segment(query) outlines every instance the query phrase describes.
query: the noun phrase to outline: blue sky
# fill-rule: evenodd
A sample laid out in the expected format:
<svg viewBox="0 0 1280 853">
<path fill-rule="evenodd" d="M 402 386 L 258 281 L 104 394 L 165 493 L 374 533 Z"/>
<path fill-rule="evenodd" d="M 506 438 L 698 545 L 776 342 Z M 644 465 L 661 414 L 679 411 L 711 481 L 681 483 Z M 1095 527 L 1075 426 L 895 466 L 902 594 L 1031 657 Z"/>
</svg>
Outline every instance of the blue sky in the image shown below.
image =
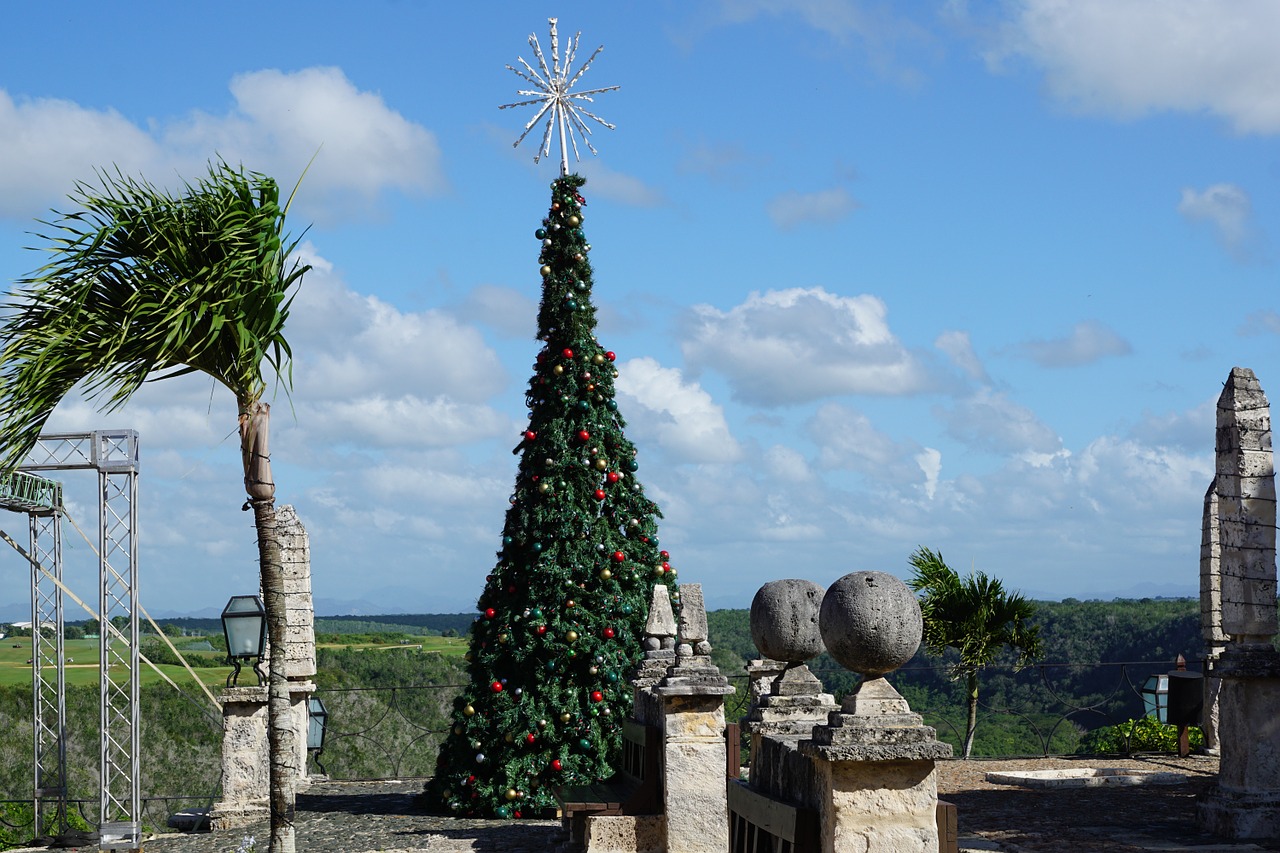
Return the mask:
<svg viewBox="0 0 1280 853">
<path fill-rule="evenodd" d="M 602 343 L 619 354 L 621 410 L 641 451 L 639 476 L 666 512 L 660 535 L 684 581 L 702 582 L 710 606 L 745 606 L 762 582 L 787 576 L 828 584 L 851 570 L 906 572 L 909 553 L 922 544 L 1039 597 L 1195 592 L 1202 497 L 1212 474 L 1213 404 L 1232 365 L 1254 367 L 1265 389 L 1280 387 L 1276 248 L 1280 224 L 1280 8 L 1260 0 L 1046 0 L 892 4 L 837 0 L 726 0 L 682 3 L 436 4 L 402 2 L 26 4 L 8 10 L 0 70 L 0 271 L 11 282 L 40 264 L 29 231 L 97 168 L 118 168 L 161 184 L 199 175 L 215 153 L 292 185 L 318 149 L 289 218 L 311 264 L 288 327 L 295 354 L 293 403 L 278 398 L 272 440 L 280 503 L 294 503 L 311 533 L 316 598 L 424 613 L 471 608 L 498 547 L 534 352 L 539 226 L 558 158 L 532 163 L 538 133 L 512 148 L 530 112 L 501 111 L 523 82 L 507 70 L 557 15 L 562 38 L 582 30 L 583 52 L 606 45 L 581 85 L 621 85 L 593 104 L 618 130 L 598 130 L 582 165 Z M 198 379 L 150 387 L 124 411 L 103 416 L 75 397 L 58 408 L 56 429 L 134 428 L 142 433 L 141 601 L 152 612 L 195 612 L 253 588 L 257 557 L 241 493 L 230 395 Z M 17 557 L 0 562 L 1 606 L 25 602 L 25 572 Z M 79 519 L 93 518 L 92 496 L 68 477 Z M 71 533 L 68 566 L 88 554 Z"/>
</svg>

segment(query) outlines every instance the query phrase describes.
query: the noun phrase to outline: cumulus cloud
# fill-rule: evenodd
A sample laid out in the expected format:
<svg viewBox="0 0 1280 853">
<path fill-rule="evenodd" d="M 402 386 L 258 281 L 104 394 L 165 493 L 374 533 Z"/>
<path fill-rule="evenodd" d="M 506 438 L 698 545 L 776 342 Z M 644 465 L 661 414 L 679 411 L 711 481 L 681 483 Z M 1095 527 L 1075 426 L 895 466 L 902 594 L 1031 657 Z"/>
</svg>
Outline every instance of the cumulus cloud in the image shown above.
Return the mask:
<svg viewBox="0 0 1280 853">
<path fill-rule="evenodd" d="M 741 448 L 731 433 L 723 410 L 697 382 L 686 382 L 679 369 L 663 367 L 653 358 L 644 357 L 629 360 L 619 365 L 616 386 L 620 397 L 624 398 L 630 431 L 639 437 L 652 439 L 676 459 L 698 463 L 733 462 L 741 457 Z"/>
<path fill-rule="evenodd" d="M 939 408 L 938 415 L 945 424 L 950 435 L 968 446 L 1004 455 L 1029 454 L 1042 457 L 1061 451 L 1061 441 L 1053 430 L 1045 424 L 1029 409 L 1008 399 L 1003 393 L 983 389 L 973 396 L 958 402 L 950 409 Z"/>
<path fill-rule="evenodd" d="M 440 149 L 433 133 L 390 108 L 377 93 L 359 90 L 338 68 L 310 68 L 290 73 L 267 69 L 236 76 L 229 85 L 236 104 L 225 114 L 194 113 L 160 118 L 141 128 L 113 110 L 94 110 L 64 99 L 17 99 L 0 89 L 0 214 L 26 219 L 64 198 L 76 180 L 92 179 L 94 168 L 115 168 L 162 183 L 177 175 L 193 180 L 203 174 L 211 151 L 231 162 L 272 175 L 289 188 L 316 155 L 297 201 L 298 209 L 307 216 L 334 220 L 369 206 L 384 192 L 437 193 L 445 188 Z"/>
<path fill-rule="evenodd" d="M 1098 321 L 1090 320 L 1076 324 L 1067 336 L 1048 340 L 1035 340 L 1022 343 L 1016 349 L 1023 356 L 1044 367 L 1073 367 L 1088 364 L 1107 357 L 1122 356 L 1132 353 L 1131 345 L 1114 331 Z"/>
<path fill-rule="evenodd" d="M 1190 188 L 1183 188 L 1177 211 L 1191 221 L 1205 223 L 1211 227 L 1216 238 L 1223 247 L 1237 260 L 1248 260 L 1256 236 L 1253 224 L 1253 211 L 1250 198 L 1246 191 L 1236 185 L 1223 183 L 1209 186 L 1202 193 Z"/>
<path fill-rule="evenodd" d="M 994 65 L 1011 56 L 1023 57 L 1043 70 L 1051 96 L 1081 112 L 1130 117 L 1162 111 L 1218 114 L 1240 133 L 1280 133 L 1280 51 L 1275 50 L 1275 35 L 1280 29 L 1280 6 L 1268 0 L 1130 0 L 1121 4 L 1107 0 L 1024 0 L 1003 28 L 1000 47 L 989 56 Z"/>
<path fill-rule="evenodd" d="M 886 305 L 873 295 L 843 297 L 819 288 L 799 288 L 751 294 L 745 302 L 725 312 L 708 305 L 695 306 L 686 321 L 684 356 L 694 370 L 713 369 L 729 378 L 735 398 L 757 405 L 773 406 L 847 394 L 904 395 L 930 390 L 936 384 L 918 357 L 905 348 L 888 328 Z"/>
<path fill-rule="evenodd" d="M 829 224 L 846 218 L 858 207 L 858 203 L 843 186 L 809 193 L 788 191 L 770 200 L 765 207 L 773 223 L 782 230 L 791 230 L 803 224 Z"/>
<path fill-rule="evenodd" d="M 944 331 L 935 339 L 934 346 L 947 355 L 956 366 L 967 374 L 970 378 L 983 383 L 989 383 L 989 377 L 984 366 L 974 349 L 968 332 L 964 331 Z"/>
<path fill-rule="evenodd" d="M 450 307 L 450 312 L 464 322 L 487 326 L 510 338 L 530 339 L 535 331 L 538 303 L 517 289 L 499 285 L 481 284 L 471 289 L 458 304 Z"/>
</svg>

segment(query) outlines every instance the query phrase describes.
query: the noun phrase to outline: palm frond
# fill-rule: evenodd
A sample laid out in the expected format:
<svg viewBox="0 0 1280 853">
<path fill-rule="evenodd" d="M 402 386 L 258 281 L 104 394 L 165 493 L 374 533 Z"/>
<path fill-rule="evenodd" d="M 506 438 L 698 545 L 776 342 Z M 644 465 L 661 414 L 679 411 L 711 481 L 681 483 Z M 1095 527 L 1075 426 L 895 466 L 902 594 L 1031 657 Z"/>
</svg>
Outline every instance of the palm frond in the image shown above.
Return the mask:
<svg viewBox="0 0 1280 853">
<path fill-rule="evenodd" d="M 118 171 L 98 173 L 99 187 L 79 182 L 71 198 L 81 209 L 41 223 L 47 230 L 39 236 L 51 260 L 18 283 L 0 322 L 0 469 L 9 470 L 21 462 L 59 401 L 77 385 L 108 411 L 122 406 L 147 381 L 198 371 L 209 375 L 232 391 L 242 408 L 257 401 L 265 390 L 263 363 L 288 387 L 290 350 L 283 332 L 295 287 L 309 267 L 289 261 L 297 240 L 286 243 L 278 186 L 270 177 L 230 167 L 220 160 L 210 164 L 208 175 L 174 194 Z"/>
</svg>

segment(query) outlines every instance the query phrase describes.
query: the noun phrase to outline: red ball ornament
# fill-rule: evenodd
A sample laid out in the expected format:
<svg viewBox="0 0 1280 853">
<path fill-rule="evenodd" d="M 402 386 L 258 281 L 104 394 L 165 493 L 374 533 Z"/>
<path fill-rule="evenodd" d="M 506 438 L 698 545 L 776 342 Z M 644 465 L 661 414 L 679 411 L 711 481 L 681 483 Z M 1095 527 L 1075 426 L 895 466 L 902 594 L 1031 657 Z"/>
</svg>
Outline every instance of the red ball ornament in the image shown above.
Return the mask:
<svg viewBox="0 0 1280 853">
<path fill-rule="evenodd" d="M 609 483 L 616 483 L 620 480 L 620 475 L 616 472 L 609 472 L 606 477 Z"/>
<path fill-rule="evenodd" d="M 551 763 L 551 769 L 554 771 L 558 771 L 562 770 L 562 762 L 558 759 L 553 759 Z"/>
<path fill-rule="evenodd" d="M 484 611 L 484 615 L 486 619 L 491 619 L 495 618 L 496 614 L 496 610 L 493 608 L 488 608 Z"/>
<path fill-rule="evenodd" d="M 611 639 L 615 637 L 615 630 L 611 627 L 607 627 L 603 629 L 603 636 L 607 639 Z"/>
<path fill-rule="evenodd" d="M 536 439 L 536 434 L 533 430 L 528 430 L 523 433 L 524 438 L 528 441 L 532 441 Z"/>
<path fill-rule="evenodd" d="M 539 625 L 536 629 L 536 633 L 541 636 L 545 634 L 547 630 L 546 625 Z"/>
<path fill-rule="evenodd" d="M 573 349 L 568 348 L 564 348 L 562 351 L 562 356 L 566 359 L 572 359 L 574 355 Z"/>
<path fill-rule="evenodd" d="M 602 691 L 594 691 L 590 694 L 592 702 L 602 702 L 604 697 Z"/>
<path fill-rule="evenodd" d="M 586 429 L 578 431 L 577 436 L 578 440 L 584 443 L 589 441 L 591 437 L 589 432 Z"/>
<path fill-rule="evenodd" d="M 613 560 L 616 562 L 623 562 L 626 558 L 624 552 L 620 551 L 615 551 L 612 556 Z"/>
<path fill-rule="evenodd" d="M 605 353 L 605 357 L 611 362 L 615 361 L 617 355 L 613 351 L 609 351 Z"/>
<path fill-rule="evenodd" d="M 660 551 L 660 556 L 663 561 L 668 561 L 670 558 L 669 552 L 665 550 Z"/>
<path fill-rule="evenodd" d="M 606 497 L 606 493 L 601 489 L 597 489 L 594 493 L 595 500 L 603 501 Z"/>
<path fill-rule="evenodd" d="M 536 742 L 536 736 L 532 733 L 527 733 L 525 737 L 526 743 L 531 745 Z"/>
<path fill-rule="evenodd" d="M 493 681 L 490 686 L 492 692 L 496 693 L 500 693 L 504 690 L 502 683 L 498 681 Z"/>
</svg>

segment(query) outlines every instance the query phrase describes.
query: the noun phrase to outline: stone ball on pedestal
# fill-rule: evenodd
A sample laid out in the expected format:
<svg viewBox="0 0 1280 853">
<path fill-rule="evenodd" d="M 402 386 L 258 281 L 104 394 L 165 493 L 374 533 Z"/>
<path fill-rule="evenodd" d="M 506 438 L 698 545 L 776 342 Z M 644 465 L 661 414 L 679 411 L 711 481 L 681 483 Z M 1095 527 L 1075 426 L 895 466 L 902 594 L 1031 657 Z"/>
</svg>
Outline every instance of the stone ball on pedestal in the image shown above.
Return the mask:
<svg viewBox="0 0 1280 853">
<path fill-rule="evenodd" d="M 791 663 L 801 663 L 818 655 L 824 650 L 823 641 L 819 628 L 819 613 L 824 597 L 824 588 L 810 581 L 801 579 L 784 579 L 767 583 L 759 589 L 753 599 L 750 611 L 750 624 L 753 643 L 763 656 L 769 659 Z"/>
<path fill-rule="evenodd" d="M 877 678 L 900 667 L 911 659 L 920 644 L 923 624 L 919 604 L 911 590 L 897 577 L 883 572 L 863 571 L 845 575 L 829 587 L 822 601 L 819 619 L 821 637 L 829 653 L 841 665 L 868 678 Z"/>
</svg>

